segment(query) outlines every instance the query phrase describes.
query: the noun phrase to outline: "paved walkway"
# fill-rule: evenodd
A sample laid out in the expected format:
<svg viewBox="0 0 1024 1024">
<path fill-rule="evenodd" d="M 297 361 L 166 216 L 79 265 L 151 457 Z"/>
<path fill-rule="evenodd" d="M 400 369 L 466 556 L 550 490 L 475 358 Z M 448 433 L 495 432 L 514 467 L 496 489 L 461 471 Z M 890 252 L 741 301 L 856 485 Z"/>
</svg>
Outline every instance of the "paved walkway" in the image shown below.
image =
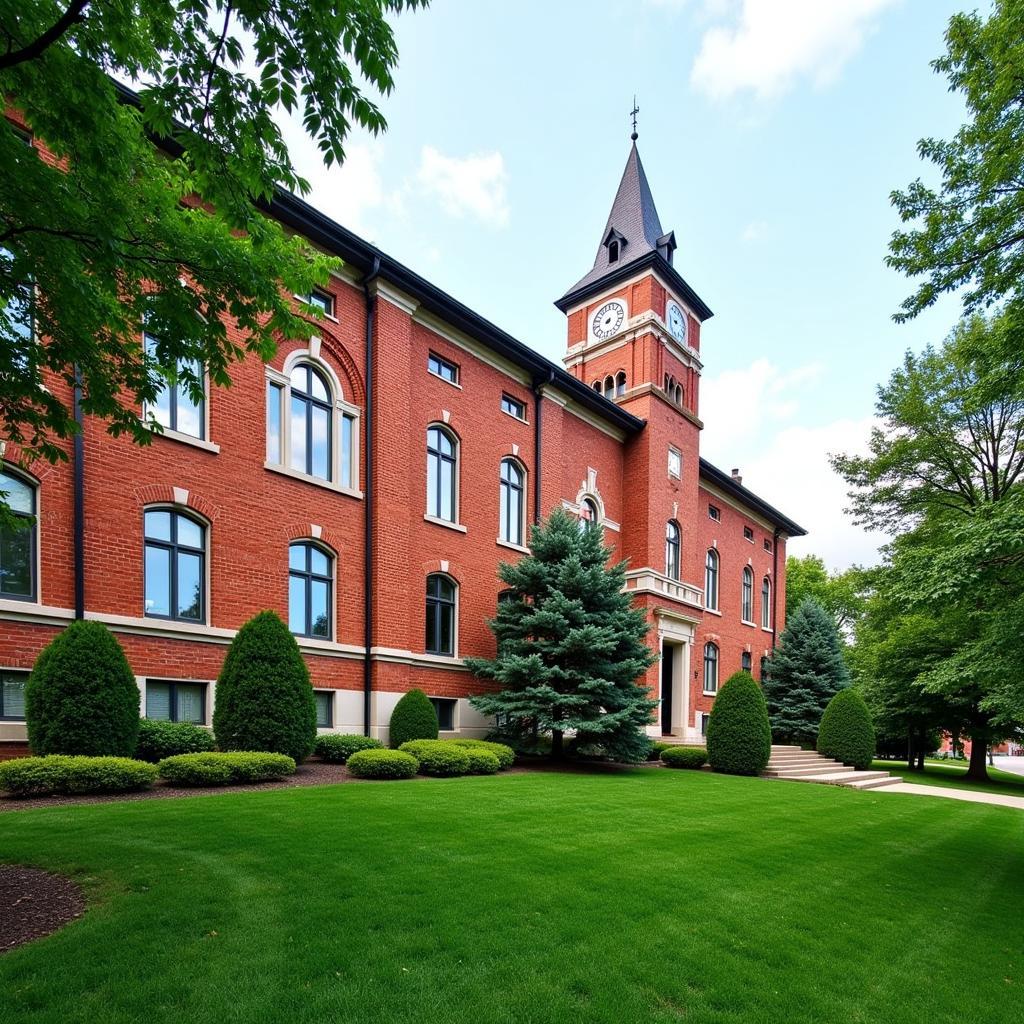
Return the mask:
<svg viewBox="0 0 1024 1024">
<path fill-rule="evenodd" d="M 1020 756 L 1003 756 L 994 758 L 994 767 L 1011 773 L 1024 776 L 1024 757 Z"/>
<path fill-rule="evenodd" d="M 900 793 L 947 798 L 1016 808 L 1024 811 L 1024 797 L 1010 796 L 999 794 L 976 792 L 948 787 L 921 785 L 909 783 L 891 784 L 873 791 L 879 793 Z"/>
</svg>

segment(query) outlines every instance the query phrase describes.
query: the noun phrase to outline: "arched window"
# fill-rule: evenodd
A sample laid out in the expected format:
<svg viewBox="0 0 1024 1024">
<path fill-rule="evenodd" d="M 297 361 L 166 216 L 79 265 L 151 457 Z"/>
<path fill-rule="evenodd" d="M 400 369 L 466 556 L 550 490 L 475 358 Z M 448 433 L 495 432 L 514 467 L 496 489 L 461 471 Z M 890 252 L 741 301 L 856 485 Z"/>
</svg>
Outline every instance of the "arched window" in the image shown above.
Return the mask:
<svg viewBox="0 0 1024 1024">
<path fill-rule="evenodd" d="M 444 656 L 454 656 L 456 637 L 456 602 L 457 586 L 451 578 L 442 574 L 430 574 L 426 581 L 426 616 L 425 645 L 427 653 Z"/>
<path fill-rule="evenodd" d="M 619 258 L 620 246 L 619 240 L 613 240 L 609 243 L 608 250 L 608 260 L 610 264 L 617 262 Z"/>
<path fill-rule="evenodd" d="M 333 557 L 313 542 L 301 541 L 289 545 L 289 628 L 295 635 L 328 640 L 332 637 L 332 590 L 333 578 L 332 567 Z"/>
<path fill-rule="evenodd" d="M 427 432 L 427 515 L 450 522 L 457 522 L 457 441 L 446 429 L 436 425 L 430 427 Z"/>
<path fill-rule="evenodd" d="M 580 530 L 590 527 L 597 526 L 599 522 L 599 511 L 596 503 L 591 497 L 584 497 L 580 505 Z"/>
<path fill-rule="evenodd" d="M 5 500 L 16 523 L 11 525 L 0 525 L 0 597 L 31 601 L 35 600 L 37 590 L 36 571 L 36 557 L 38 525 L 36 519 L 36 488 L 21 476 L 5 471 L 0 471 L 0 496 Z"/>
<path fill-rule="evenodd" d="M 741 653 L 741 670 L 752 674 L 752 655 L 748 650 Z"/>
<path fill-rule="evenodd" d="M 605 379 L 604 384 L 604 397 L 611 399 L 614 395 L 614 378 L 609 374 Z"/>
<path fill-rule="evenodd" d="M 499 540 L 522 546 L 523 539 L 525 511 L 524 488 L 525 473 L 517 461 L 509 457 L 501 461 L 500 474 L 499 507 Z"/>
<path fill-rule="evenodd" d="M 624 395 L 626 390 L 626 385 L 627 379 L 624 371 L 620 371 L 616 376 L 615 381 L 615 396 L 620 397 Z"/>
<path fill-rule="evenodd" d="M 681 385 L 677 384 L 675 387 L 673 395 L 673 399 L 675 403 L 681 406 L 683 403 L 683 389 Z"/>
<path fill-rule="evenodd" d="M 291 373 L 290 424 L 290 464 L 293 469 L 324 480 L 331 480 L 332 403 L 330 390 L 322 374 L 310 364 L 303 363 L 296 366 Z"/>
<path fill-rule="evenodd" d="M 680 529 L 676 520 L 669 520 L 666 527 L 666 540 L 665 549 L 666 575 L 671 579 L 676 581 L 680 580 Z"/>
<path fill-rule="evenodd" d="M 716 549 L 712 548 L 707 551 L 705 571 L 705 607 L 710 610 L 717 611 L 719 603 L 718 591 L 719 567 L 719 557 Z"/>
<path fill-rule="evenodd" d="M 169 509 L 150 509 L 144 513 L 145 579 L 145 616 L 195 622 L 205 622 L 205 528 L 201 523 L 184 513 Z"/>
<path fill-rule="evenodd" d="M 763 628 L 770 629 L 771 625 L 771 582 L 769 577 L 765 576 L 762 581 L 761 594 L 761 624 Z"/>
<path fill-rule="evenodd" d="M 704 645 L 703 666 L 704 675 L 703 682 L 703 691 L 708 694 L 717 693 L 718 685 L 718 667 L 719 653 L 718 648 L 713 642 L 709 642 Z"/>
<path fill-rule="evenodd" d="M 595 380 L 592 385 L 593 390 L 595 390 L 599 395 L 602 391 L 602 384 L 601 380 Z"/>
<path fill-rule="evenodd" d="M 754 575 L 752 569 L 748 566 L 744 566 L 742 574 L 742 586 L 741 617 L 743 621 L 748 623 L 753 621 L 753 587 Z"/>
<path fill-rule="evenodd" d="M 199 363 L 194 361 L 178 360 L 174 368 L 175 385 L 165 380 L 154 402 L 147 405 L 146 410 L 164 429 L 205 440 L 205 378 Z M 183 372 L 189 372 L 203 383 L 204 393 L 198 401 L 194 399 L 189 389 L 180 379 Z M 158 340 L 147 332 L 143 335 L 146 355 L 159 363 L 157 354 Z"/>
</svg>

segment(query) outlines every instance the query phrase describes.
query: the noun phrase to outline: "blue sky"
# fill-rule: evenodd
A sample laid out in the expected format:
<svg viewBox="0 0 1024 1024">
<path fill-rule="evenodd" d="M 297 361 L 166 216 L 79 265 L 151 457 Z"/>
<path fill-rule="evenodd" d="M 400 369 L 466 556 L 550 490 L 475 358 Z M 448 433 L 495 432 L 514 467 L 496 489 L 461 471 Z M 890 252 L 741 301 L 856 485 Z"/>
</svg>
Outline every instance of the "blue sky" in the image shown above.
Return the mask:
<svg viewBox="0 0 1024 1024">
<path fill-rule="evenodd" d="M 717 314 L 703 327 L 702 452 L 724 468 L 740 467 L 746 483 L 812 531 L 790 551 L 819 553 L 835 568 L 874 560 L 880 537 L 865 535 L 843 513 L 844 487 L 827 466 L 826 452 L 862 448 L 871 422 L 875 388 L 909 349 L 941 341 L 959 314 L 956 300 L 947 300 L 908 326 L 890 319 L 911 285 L 882 262 L 897 219 L 888 193 L 932 172 L 917 158 L 916 142 L 922 135 L 950 136 L 963 120 L 963 107 L 928 63 L 943 51 L 943 33 L 952 12 L 976 5 L 941 0 L 653 0 L 498 4 L 435 0 L 430 9 L 400 18 L 398 88 L 384 103 L 390 130 L 378 139 L 354 135 L 345 166 L 328 171 L 292 131 L 298 165 L 314 184 L 311 201 L 550 358 L 560 360 L 565 344 L 564 319 L 551 303 L 589 268 L 629 149 L 629 109 L 638 95 L 640 150 L 664 227 L 677 233 L 676 267 Z"/>
</svg>

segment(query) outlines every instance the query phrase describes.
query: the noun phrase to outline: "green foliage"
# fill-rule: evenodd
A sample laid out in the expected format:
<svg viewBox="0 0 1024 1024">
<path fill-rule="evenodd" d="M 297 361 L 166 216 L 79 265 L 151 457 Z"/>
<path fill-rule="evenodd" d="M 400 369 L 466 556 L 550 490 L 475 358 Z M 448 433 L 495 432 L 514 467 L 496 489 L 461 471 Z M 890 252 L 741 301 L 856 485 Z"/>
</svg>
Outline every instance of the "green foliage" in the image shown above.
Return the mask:
<svg viewBox="0 0 1024 1024">
<path fill-rule="evenodd" d="M 465 775 L 469 773 L 471 764 L 469 749 L 456 745 L 444 740 L 423 739 L 408 741 L 402 745 L 401 750 L 414 756 L 419 761 L 419 770 L 421 774 L 444 777 Z"/>
<path fill-rule="evenodd" d="M 141 719 L 135 753 L 136 758 L 149 762 L 156 763 L 167 757 L 179 754 L 213 751 L 215 743 L 210 731 L 192 723 L 161 721 Z"/>
<path fill-rule="evenodd" d="M 1024 224 L 1024 108 L 1020 100 L 1020 69 L 1024 62 L 1024 7 L 1016 0 L 995 0 L 986 19 L 977 12 L 953 14 L 946 33 L 946 53 L 931 64 L 935 71 L 947 77 L 949 90 L 958 93 L 967 107 L 968 120 L 949 141 L 927 137 L 918 143 L 919 154 L 941 173 L 941 184 L 936 190 L 917 179 L 904 191 L 891 196 L 903 222 L 912 226 L 893 234 L 887 263 L 911 277 L 925 277 L 914 294 L 904 301 L 897 320 L 909 319 L 934 303 L 942 294 L 961 290 L 966 311 L 979 310 L 1004 299 L 1020 302 L 1024 277 L 1024 248 L 1020 245 Z"/>
<path fill-rule="evenodd" d="M 55 637 L 39 655 L 26 686 L 26 720 L 30 745 L 35 754 L 103 755 L 130 757 L 135 751 L 139 727 L 140 694 L 134 675 L 119 642 L 103 623 L 76 620 Z"/>
<path fill-rule="evenodd" d="M 870 713 L 860 694 L 854 688 L 846 688 L 835 695 L 827 706 L 819 727 L 817 749 L 820 754 L 862 770 L 869 768 L 875 756 L 875 731 Z"/>
<path fill-rule="evenodd" d="M 676 746 L 668 747 L 661 751 L 660 759 L 669 768 L 698 769 L 708 762 L 708 754 L 705 748 L 696 747 Z"/>
<path fill-rule="evenodd" d="M 199 787 L 254 783 L 279 780 L 295 772 L 296 764 L 293 758 L 277 753 L 232 751 L 183 754 L 165 758 L 157 766 L 161 778 L 174 785 L 190 787 Z"/>
<path fill-rule="evenodd" d="M 15 796 L 30 797 L 57 794 L 78 795 L 127 792 L 149 788 L 156 779 L 157 771 L 155 766 L 142 761 L 122 757 L 49 755 L 47 756 L 15 759 L 0 763 L 0 787 Z"/>
<path fill-rule="evenodd" d="M 266 751 L 284 754 L 299 762 L 312 752 L 316 736 L 316 706 L 307 668 L 294 637 L 276 613 L 264 610 L 242 626 L 231 643 L 218 679 L 213 725 L 218 748 L 227 751 Z"/>
<path fill-rule="evenodd" d="M 858 620 L 864 610 L 869 584 L 869 573 L 862 569 L 855 567 L 836 573 L 829 573 L 820 557 L 810 554 L 802 557 L 789 556 L 786 561 L 786 615 L 788 619 L 806 598 L 814 598 L 829 612 L 841 632 L 850 630 Z"/>
<path fill-rule="evenodd" d="M 313 752 L 325 762 L 344 764 L 354 752 L 361 750 L 382 748 L 383 744 L 378 740 L 367 736 L 355 734 L 325 734 L 317 736 Z"/>
<path fill-rule="evenodd" d="M 470 700 L 484 715 L 501 715 L 520 736 L 551 733 L 553 755 L 560 756 L 564 731 L 575 730 L 577 746 L 598 749 L 614 760 L 637 762 L 645 759 L 651 745 L 644 731 L 657 704 L 638 681 L 656 658 L 643 641 L 649 626 L 625 589 L 625 563 L 608 566 L 609 553 L 599 528 L 580 529 L 579 521 L 558 508 L 547 521 L 533 528 L 530 541 L 531 553 L 514 564 L 502 564 L 498 573 L 513 595 L 500 603 L 490 626 L 498 641 L 496 659 L 469 658 L 466 663 L 478 678 L 497 685 L 499 692 L 480 694 Z"/>
<path fill-rule="evenodd" d="M 63 459 L 76 427 L 69 397 L 76 364 L 82 376 L 84 413 L 109 422 L 109 430 L 145 445 L 152 436 L 140 413 L 169 382 L 198 394 L 203 367 L 215 386 L 228 386 L 230 365 L 250 351 L 267 360 L 281 339 L 308 338 L 311 327 L 295 310 L 292 294 L 305 294 L 337 264 L 285 232 L 253 200 L 269 200 L 276 189 L 309 190 L 291 162 L 282 133 L 283 111 L 297 114 L 328 165 L 343 161 L 345 140 L 353 124 L 376 134 L 386 123 L 371 94 L 390 92 L 398 53 L 386 17 L 422 6 L 422 0 L 383 0 L 379 3 L 318 4 L 309 2 L 219 6 L 211 2 L 98 4 L 72 0 L 70 7 L 55 0 L 3 1 L 0 23 L 12 29 L 0 66 L 0 91 L 24 112 L 33 133 L 60 161 L 45 161 L 0 119 L 0 219 L 4 225 L 0 263 L 0 433 L 23 447 L 27 458 Z M 21 316 L 9 312 L 31 279 L 39 289 L 33 317 L 44 347 L 28 339 Z M 143 82 L 137 105 L 123 103 L 115 80 Z M 155 355 L 145 355 L 140 340 L 144 322 L 160 340 Z M 59 375 L 66 387 L 43 387 L 43 369 Z M 152 139 L 168 140 L 160 153 Z M 51 40 L 46 30 L 64 24 Z"/>
<path fill-rule="evenodd" d="M 833 695 L 851 682 L 844 658 L 841 641 L 832 618 L 817 601 L 807 598 L 788 620 L 775 651 L 769 660 L 764 685 L 764 694 L 770 716 L 772 734 L 778 742 L 813 743 L 824 710 Z"/>
<path fill-rule="evenodd" d="M 447 741 L 451 744 L 469 749 L 483 750 L 492 754 L 498 759 L 500 769 L 511 767 L 515 760 L 515 751 L 506 744 L 471 738 L 464 738 L 458 737 Z"/>
<path fill-rule="evenodd" d="M 389 745 L 396 749 L 411 740 L 428 739 L 437 739 L 439 732 L 439 726 L 436 712 L 429 699 L 422 690 L 412 689 L 401 697 L 392 713 L 389 728 Z"/>
<path fill-rule="evenodd" d="M 498 773 L 501 767 L 498 757 L 492 752 L 478 748 L 464 748 L 469 760 L 468 774 L 485 775 Z"/>
<path fill-rule="evenodd" d="M 411 754 L 400 750 L 382 749 L 365 749 L 354 753 L 349 757 L 347 765 L 349 772 L 357 778 L 374 779 L 411 779 L 419 769 L 419 761 Z"/>
<path fill-rule="evenodd" d="M 678 745 L 658 741 L 651 744 L 647 760 L 652 761 L 656 761 L 660 760 L 661 754 L 666 750 L 673 749 Z"/>
<path fill-rule="evenodd" d="M 769 759 L 772 739 L 765 699 L 760 688 L 750 674 L 740 670 L 728 678 L 716 697 L 707 726 L 707 759 L 715 772 L 739 775 L 756 775 L 763 771 Z"/>
</svg>

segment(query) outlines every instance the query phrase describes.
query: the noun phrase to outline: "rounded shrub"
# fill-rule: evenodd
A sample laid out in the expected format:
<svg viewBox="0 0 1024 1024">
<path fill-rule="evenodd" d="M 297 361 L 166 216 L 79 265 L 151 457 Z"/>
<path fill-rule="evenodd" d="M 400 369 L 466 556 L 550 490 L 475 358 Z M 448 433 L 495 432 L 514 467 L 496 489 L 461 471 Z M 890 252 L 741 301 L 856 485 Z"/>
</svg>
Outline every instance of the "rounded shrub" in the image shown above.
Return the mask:
<svg viewBox="0 0 1024 1024">
<path fill-rule="evenodd" d="M 325 734 L 317 737 L 313 752 L 325 762 L 342 764 L 346 763 L 350 756 L 356 752 L 361 750 L 382 748 L 383 744 L 378 740 L 367 736 L 355 734 Z"/>
<path fill-rule="evenodd" d="M 213 751 L 215 745 L 213 736 L 209 730 L 188 722 L 173 722 L 142 719 L 140 723 L 135 755 L 137 759 L 155 763 L 167 757 L 179 754 Z"/>
<path fill-rule="evenodd" d="M 819 727 L 817 747 L 819 753 L 861 770 L 869 768 L 875 756 L 875 734 L 871 714 L 859 693 L 851 688 L 845 688 L 834 695 L 825 710 Z"/>
<path fill-rule="evenodd" d="M 157 777 L 157 767 L 146 762 L 122 757 L 50 755 L 41 757 L 20 758 L 0 763 L 0 787 L 15 796 L 26 797 L 56 794 L 78 795 L 128 792 L 149 788 Z"/>
<path fill-rule="evenodd" d="M 102 623 L 82 620 L 73 622 L 50 642 L 37 658 L 26 687 L 25 714 L 31 748 L 36 755 L 60 754 L 131 757 L 135 750 L 139 726 L 140 693 L 135 678 L 120 643 Z"/>
<path fill-rule="evenodd" d="M 484 750 L 494 755 L 498 760 L 500 770 L 510 767 L 515 762 L 515 751 L 507 744 L 472 738 L 454 738 L 445 742 L 468 749 Z"/>
<path fill-rule="evenodd" d="M 350 756 L 347 763 L 348 770 L 355 777 L 369 779 L 411 779 L 417 772 L 420 766 L 417 758 L 408 752 L 378 748 L 359 750 Z"/>
<path fill-rule="evenodd" d="M 403 744 L 400 750 L 412 754 L 419 762 L 419 774 L 441 777 L 459 776 L 469 774 L 471 762 L 468 749 L 458 746 L 448 741 L 426 739 L 409 741 Z"/>
<path fill-rule="evenodd" d="M 439 727 L 436 711 L 424 692 L 415 688 L 402 696 L 395 707 L 391 716 L 389 728 L 389 740 L 391 748 L 398 749 L 407 741 L 426 739 L 438 739 Z"/>
<path fill-rule="evenodd" d="M 464 748 L 469 760 L 469 773 L 479 775 L 496 774 L 500 769 L 500 763 L 497 756 L 493 753 L 482 748 Z"/>
<path fill-rule="evenodd" d="M 765 700 L 760 688 L 749 672 L 739 671 L 728 678 L 716 697 L 708 723 L 706 739 L 708 760 L 714 771 L 737 775 L 756 775 L 763 771 L 769 759 L 771 747 L 771 732 Z"/>
<path fill-rule="evenodd" d="M 662 754 L 665 750 L 674 749 L 676 745 L 659 741 L 652 743 L 651 748 L 648 754 L 647 760 L 652 761 L 656 761 L 660 760 Z"/>
<path fill-rule="evenodd" d="M 662 763 L 671 768 L 690 769 L 699 769 L 706 763 L 708 758 L 707 752 L 704 748 L 673 745 L 662 751 L 660 757 Z"/>
<path fill-rule="evenodd" d="M 165 758 L 157 766 L 161 777 L 171 784 L 193 787 L 254 783 L 279 780 L 295 772 L 296 764 L 293 758 L 278 753 L 233 751 L 184 754 Z"/>
<path fill-rule="evenodd" d="M 316 736 L 316 704 L 307 668 L 294 637 L 277 614 L 264 610 L 241 627 L 230 646 L 218 678 L 213 725 L 217 746 L 224 751 L 262 751 L 279 753 L 300 761 L 312 752 Z"/>
</svg>

